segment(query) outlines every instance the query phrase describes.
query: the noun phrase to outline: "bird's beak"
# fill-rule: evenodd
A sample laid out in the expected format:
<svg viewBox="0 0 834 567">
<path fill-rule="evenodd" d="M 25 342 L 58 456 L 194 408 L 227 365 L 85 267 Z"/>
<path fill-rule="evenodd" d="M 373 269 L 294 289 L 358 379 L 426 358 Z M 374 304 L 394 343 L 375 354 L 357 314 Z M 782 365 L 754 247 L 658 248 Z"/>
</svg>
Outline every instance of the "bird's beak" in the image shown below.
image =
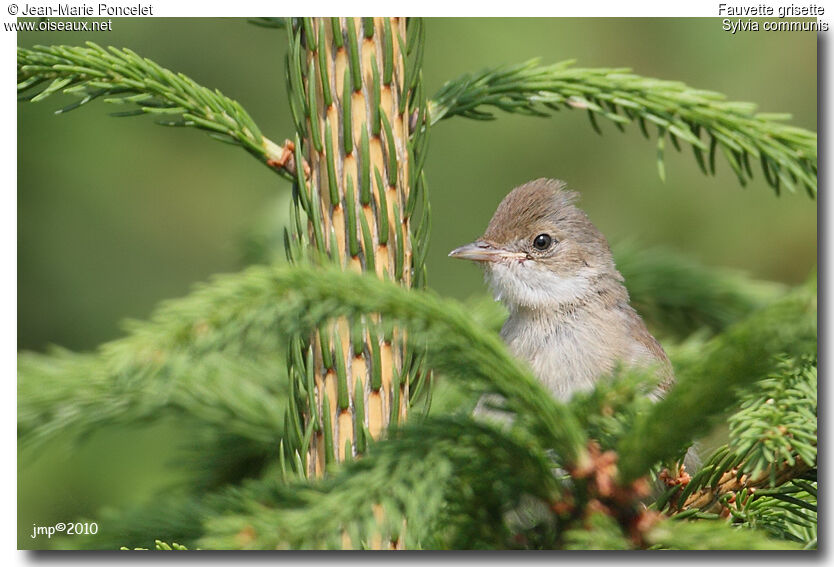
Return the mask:
<svg viewBox="0 0 834 567">
<path fill-rule="evenodd" d="M 479 240 L 472 243 L 462 246 L 451 251 L 448 255 L 449 257 L 482 262 L 496 262 L 505 259 L 517 256 L 517 254 L 495 246 L 482 240 Z"/>
</svg>

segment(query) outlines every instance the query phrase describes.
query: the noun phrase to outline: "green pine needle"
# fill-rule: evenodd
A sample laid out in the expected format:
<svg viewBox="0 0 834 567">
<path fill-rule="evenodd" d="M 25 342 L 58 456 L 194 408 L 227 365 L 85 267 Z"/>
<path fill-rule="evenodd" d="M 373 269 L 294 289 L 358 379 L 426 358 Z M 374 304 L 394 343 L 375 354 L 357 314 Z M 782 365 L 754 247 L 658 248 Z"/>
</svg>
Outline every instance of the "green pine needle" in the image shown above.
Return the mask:
<svg viewBox="0 0 834 567">
<path fill-rule="evenodd" d="M 698 358 L 685 367 L 676 368 L 677 382 L 666 398 L 638 419 L 633 428 L 619 440 L 620 469 L 624 479 L 630 480 L 646 473 L 653 464 L 663 459 L 674 457 L 694 438 L 709 431 L 709 427 L 735 403 L 738 395 L 736 388 L 766 377 L 773 369 L 773 355 L 780 353 L 802 355 L 816 353 L 816 286 L 805 285 L 791 294 L 732 326 L 705 345 Z"/>
<path fill-rule="evenodd" d="M 185 75 L 168 70 L 128 49 L 104 48 L 88 41 L 85 47 L 61 46 L 36 46 L 31 49 L 19 47 L 17 51 L 18 89 L 21 99 L 37 102 L 57 93 L 72 94 L 80 100 L 55 112 L 61 113 L 73 110 L 97 99 L 116 105 L 128 105 L 132 108 L 125 112 L 115 112 L 114 116 L 128 116 L 144 114 L 156 115 L 162 125 L 194 127 L 220 136 L 221 140 L 238 144 L 263 162 L 280 157 L 272 155 L 275 144 L 265 138 L 253 120 L 239 103 L 225 96 L 219 91 L 201 86 Z M 273 168 L 288 179 L 290 175 L 282 168 Z"/>
<path fill-rule="evenodd" d="M 324 321 L 341 315 L 352 319 L 372 312 L 403 325 L 415 342 L 429 341 L 429 364 L 471 388 L 500 393 L 507 401 L 508 409 L 520 415 L 520 422 L 550 439 L 551 446 L 569 461 L 577 457 L 586 443 L 572 413 L 548 394 L 542 385 L 512 357 L 499 337 L 473 320 L 461 304 L 426 291 L 415 291 L 366 275 L 347 273 L 335 268 L 318 269 L 306 266 L 279 268 L 257 266 L 238 274 L 219 277 L 184 299 L 164 303 L 148 322 L 130 323 L 127 337 L 101 346 L 97 355 L 21 355 L 20 382 L 26 390 L 19 413 L 24 437 L 43 440 L 72 425 L 88 431 L 102 421 L 107 422 L 170 403 L 170 391 L 182 385 L 206 379 L 204 373 L 213 371 L 211 354 L 225 355 L 216 364 L 231 365 L 221 375 L 239 373 L 243 377 L 269 372 L 268 367 L 248 369 L 233 354 L 258 351 L 296 334 L 303 336 Z M 258 437 L 272 428 L 275 439 L 283 429 L 254 412 L 241 409 L 228 426 L 243 421 L 236 433 Z M 261 395 L 263 404 L 277 404 L 282 396 L 251 390 L 236 391 L 230 401 L 246 393 L 253 405 Z M 62 388 L 39 390 L 47 379 L 59 385 L 65 375 L 76 376 Z M 223 384 L 218 376 L 212 403 L 222 404 L 226 396 L 216 387 Z M 228 388 L 250 388 L 245 382 L 229 378 Z M 188 404 L 200 402 L 196 397 L 206 388 L 188 392 Z M 85 375 L 94 378 L 75 395 L 71 384 L 84 384 Z M 55 404 L 68 406 L 66 410 L 54 413 Z M 150 396 L 154 388 L 160 389 L 158 395 Z M 263 415 L 275 416 L 274 409 Z"/>
<path fill-rule="evenodd" d="M 756 113 L 754 104 L 728 101 L 719 93 L 691 88 L 683 83 L 642 77 L 622 68 L 573 68 L 571 60 L 542 67 L 536 59 L 521 64 L 488 69 L 449 81 L 432 97 L 429 110 L 431 124 L 453 116 L 484 120 L 496 117 L 489 107 L 506 112 L 537 116 L 549 116 L 554 109 L 581 109 L 587 111 L 596 130 L 596 116 L 608 119 L 618 126 L 637 121 L 646 134 L 645 121 L 658 126 L 658 170 L 662 179 L 666 176 L 663 161 L 663 134 L 668 134 L 675 145 L 682 141 L 691 145 L 699 162 L 704 170 L 701 152 L 709 150 L 713 164 L 716 145 L 721 149 L 742 185 L 750 180 L 749 158 L 760 160 L 767 182 L 778 192 L 782 185 L 793 191 L 796 185 L 802 187 L 814 199 L 817 192 L 817 136 L 812 132 L 784 124 L 785 115 Z"/>
<path fill-rule="evenodd" d="M 771 538 L 761 531 L 734 527 L 725 522 L 714 520 L 702 520 L 696 522 L 667 520 L 658 524 L 649 534 L 648 540 L 660 549 L 695 550 L 799 550 L 799 546 L 791 542 Z"/>
<path fill-rule="evenodd" d="M 406 517 L 405 548 L 466 548 L 497 545 L 508 535 L 504 513 L 506 504 L 519 501 L 523 495 L 546 499 L 557 493 L 557 484 L 544 448 L 525 438 L 474 421 L 466 416 L 433 419 L 407 424 L 387 441 L 374 444 L 368 456 L 337 468 L 329 478 L 312 484 L 304 482 L 284 485 L 274 482 L 256 483 L 242 490 L 252 504 L 232 506 L 228 512 L 208 519 L 207 534 L 199 543 L 206 548 L 240 548 L 240 532 L 253 534 L 243 545 L 248 549 L 302 548 L 341 549 L 343 532 L 351 537 L 353 548 L 369 547 L 375 535 L 385 541 L 400 530 Z M 380 504 L 385 512 L 381 524 L 373 509 L 372 504 Z M 468 532 L 472 517 L 479 521 L 477 533 Z"/>
<path fill-rule="evenodd" d="M 800 362 L 793 358 L 782 358 L 775 370 L 744 393 L 739 410 L 729 419 L 730 435 L 729 449 L 741 458 L 738 467 L 750 476 L 756 477 L 767 471 L 774 472 L 773 463 L 784 463 L 793 467 L 798 457 L 809 466 L 815 466 L 817 458 L 817 374 L 816 359 L 805 358 Z"/>
</svg>

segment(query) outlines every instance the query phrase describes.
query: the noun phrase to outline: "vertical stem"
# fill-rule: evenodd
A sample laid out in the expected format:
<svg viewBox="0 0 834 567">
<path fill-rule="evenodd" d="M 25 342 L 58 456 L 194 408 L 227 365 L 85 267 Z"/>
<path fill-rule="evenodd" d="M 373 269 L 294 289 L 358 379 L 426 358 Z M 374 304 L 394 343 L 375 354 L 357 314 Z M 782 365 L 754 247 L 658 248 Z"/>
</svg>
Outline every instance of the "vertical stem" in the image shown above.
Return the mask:
<svg viewBox="0 0 834 567">
<path fill-rule="evenodd" d="M 296 141 L 297 160 L 303 156 L 309 165 L 309 177 L 299 171 L 294 189 L 294 232 L 285 236 L 290 261 L 308 260 L 337 263 L 345 269 L 371 273 L 404 286 L 423 285 L 428 211 L 422 177 L 412 164 L 425 147 L 425 101 L 419 79 L 420 50 L 415 48 L 422 40 L 422 22 L 413 19 L 406 30 L 406 18 L 306 18 L 293 23 L 288 58 L 288 89 L 298 134 Z M 374 314 L 355 320 L 340 318 L 321 326 L 313 335 L 293 342 L 288 363 L 294 385 L 287 426 L 294 434 L 287 456 L 309 477 L 323 477 L 328 464 L 362 456 L 369 440 L 381 437 L 389 425 L 407 418 L 412 386 L 419 391 L 427 378 L 419 369 L 420 355 L 407 350 L 404 333 Z M 411 226 L 415 210 L 420 212 L 418 228 Z"/>
</svg>

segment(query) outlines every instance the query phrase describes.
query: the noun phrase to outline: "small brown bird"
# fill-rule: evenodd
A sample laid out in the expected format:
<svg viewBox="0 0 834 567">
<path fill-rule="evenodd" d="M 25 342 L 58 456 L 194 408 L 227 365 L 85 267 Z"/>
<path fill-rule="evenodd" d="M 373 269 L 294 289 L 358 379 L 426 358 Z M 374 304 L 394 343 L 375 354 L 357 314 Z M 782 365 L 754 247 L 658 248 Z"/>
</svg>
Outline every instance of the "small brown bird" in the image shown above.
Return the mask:
<svg viewBox="0 0 834 567">
<path fill-rule="evenodd" d="M 496 298 L 507 305 L 509 316 L 501 331 L 502 337 L 515 355 L 529 364 L 537 377 L 559 400 L 566 401 L 576 392 L 591 389 L 597 380 L 611 372 L 620 363 L 626 366 L 653 367 L 660 373 L 661 385 L 653 397 L 658 397 L 674 380 L 671 364 L 659 343 L 648 331 L 642 319 L 631 306 L 622 275 L 616 269 L 607 240 L 575 204 L 577 194 L 565 190 L 561 181 L 540 178 L 514 189 L 500 204 L 482 237 L 472 243 L 453 250 L 448 256 L 480 262 L 485 268 L 487 280 Z"/>
</svg>

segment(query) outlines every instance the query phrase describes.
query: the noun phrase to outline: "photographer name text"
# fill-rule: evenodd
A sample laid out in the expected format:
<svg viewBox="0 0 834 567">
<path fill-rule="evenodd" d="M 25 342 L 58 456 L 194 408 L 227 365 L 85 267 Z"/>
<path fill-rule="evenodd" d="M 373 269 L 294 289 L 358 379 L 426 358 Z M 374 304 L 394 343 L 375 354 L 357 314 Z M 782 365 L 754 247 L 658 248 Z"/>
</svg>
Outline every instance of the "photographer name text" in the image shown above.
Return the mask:
<svg viewBox="0 0 834 567">
<path fill-rule="evenodd" d="M 121 5 L 104 3 L 72 5 L 68 3 L 60 4 L 52 5 L 35 5 L 25 4 L 17 15 L 24 17 L 63 16 L 72 17 L 120 16 L 153 16 L 153 6 L 145 4 Z"/>
</svg>

